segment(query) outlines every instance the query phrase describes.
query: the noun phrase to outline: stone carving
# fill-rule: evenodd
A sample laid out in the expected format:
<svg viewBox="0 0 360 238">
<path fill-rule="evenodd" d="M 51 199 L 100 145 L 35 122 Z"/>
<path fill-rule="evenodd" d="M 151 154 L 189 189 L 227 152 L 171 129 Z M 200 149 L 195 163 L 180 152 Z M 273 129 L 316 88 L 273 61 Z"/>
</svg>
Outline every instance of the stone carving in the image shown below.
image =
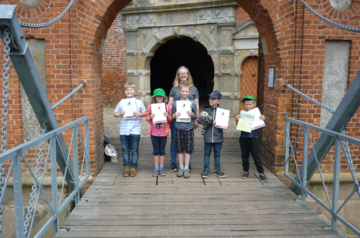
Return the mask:
<svg viewBox="0 0 360 238">
<path fill-rule="evenodd" d="M 196 29 L 195 28 L 193 35 L 193 37 L 192 38 L 196 41 L 198 41 L 202 33 L 200 32 L 202 31 L 200 31 Z"/>
<path fill-rule="evenodd" d="M 173 32 L 174 32 L 176 36 L 180 35 L 180 27 L 178 26 L 174 26 L 173 28 Z"/>
<path fill-rule="evenodd" d="M 220 60 L 221 70 L 230 69 L 231 69 L 231 59 L 232 55 L 228 54 L 224 55 L 221 55 Z"/>
<path fill-rule="evenodd" d="M 200 12 L 199 15 L 200 18 L 203 18 L 203 12 Z"/>
<path fill-rule="evenodd" d="M 43 0 L 18 0 L 18 3 L 23 7 L 29 9 L 37 7 L 42 1 Z"/>
<path fill-rule="evenodd" d="M 343 11 L 347 10 L 351 7 L 352 1 L 353 0 L 340 0 L 342 1 L 336 0 L 330 0 L 330 3 L 332 7 L 339 11 Z"/>
<path fill-rule="evenodd" d="M 219 23 L 230 22 L 234 22 L 235 20 L 235 11 L 233 7 L 222 7 L 220 8 L 216 8 L 218 9 L 212 8 L 208 9 L 199 11 L 198 15 L 197 16 L 197 24 Z M 202 15 L 202 12 L 204 12 L 204 15 Z"/>
<path fill-rule="evenodd" d="M 237 70 L 239 70 L 241 76 L 241 68 L 244 61 L 247 57 L 254 56 L 258 56 L 258 49 L 253 49 L 255 50 L 236 50 L 235 55 L 234 64 L 234 68 Z"/>
<path fill-rule="evenodd" d="M 173 35 L 173 28 L 171 27 L 162 27 L 164 28 L 160 28 L 160 32 L 162 39 L 166 38 Z"/>
<path fill-rule="evenodd" d="M 210 26 L 210 33 L 213 33 L 215 29 L 214 26 Z"/>
<path fill-rule="evenodd" d="M 143 38 L 145 39 L 147 34 L 146 30 L 142 31 Z"/>
<path fill-rule="evenodd" d="M 189 27 L 180 27 L 180 35 L 188 36 L 189 37 L 193 37 L 194 29 L 196 29 L 192 26 L 187 26 Z"/>
<path fill-rule="evenodd" d="M 136 22 L 139 22 L 140 18 L 139 14 L 138 16 L 137 14 L 135 18 Z"/>
</svg>

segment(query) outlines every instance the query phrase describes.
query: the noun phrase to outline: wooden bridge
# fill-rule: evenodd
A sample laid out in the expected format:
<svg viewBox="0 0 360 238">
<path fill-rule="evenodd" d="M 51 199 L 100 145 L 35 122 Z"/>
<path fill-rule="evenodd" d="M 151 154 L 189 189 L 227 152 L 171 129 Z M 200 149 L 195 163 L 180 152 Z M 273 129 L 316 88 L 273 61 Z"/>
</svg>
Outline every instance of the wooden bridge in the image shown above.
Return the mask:
<svg viewBox="0 0 360 238">
<path fill-rule="evenodd" d="M 58 232 L 55 237 L 184 237 L 329 237 L 341 237 L 338 233 L 323 228 L 328 225 L 322 217 L 317 214 L 304 203 L 295 201 L 297 197 L 281 182 L 272 174 L 266 170 L 269 179 L 269 183 L 261 183 L 255 176 L 256 171 L 253 162 L 250 166 L 250 177 L 246 179 L 241 179 L 242 170 L 238 140 L 234 139 L 227 139 L 223 145 L 221 162 L 222 170 L 228 177 L 220 179 L 211 173 L 208 179 L 203 180 L 200 175 L 203 168 L 203 142 L 199 139 L 195 140 L 195 152 L 192 159 L 192 171 L 190 179 L 176 178 L 176 172 L 169 171 L 169 143 L 168 139 L 166 162 L 166 177 L 152 177 L 153 163 L 151 140 L 141 138 L 138 174 L 136 177 L 122 177 L 123 168 L 122 159 L 117 163 L 107 163 L 101 171 L 91 186 L 61 228 L 66 229 Z M 119 139 L 113 139 L 112 143 L 121 155 L 121 149 Z M 213 156 L 210 171 L 213 172 Z"/>
</svg>

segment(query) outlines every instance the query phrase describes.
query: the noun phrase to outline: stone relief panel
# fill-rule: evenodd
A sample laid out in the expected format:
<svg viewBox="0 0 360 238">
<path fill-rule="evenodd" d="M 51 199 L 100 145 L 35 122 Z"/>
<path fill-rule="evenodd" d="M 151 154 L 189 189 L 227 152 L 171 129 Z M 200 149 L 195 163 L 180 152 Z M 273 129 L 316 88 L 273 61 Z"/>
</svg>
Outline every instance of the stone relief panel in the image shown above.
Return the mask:
<svg viewBox="0 0 360 238">
<path fill-rule="evenodd" d="M 191 11 L 174 12 L 158 13 L 157 19 L 156 22 L 156 26 L 162 27 L 160 26 L 179 25 L 189 25 L 196 24 L 196 10 L 189 10 Z"/>
<path fill-rule="evenodd" d="M 197 15 L 197 23 L 200 24 L 211 23 L 215 23 L 234 22 L 235 20 L 235 8 L 233 7 L 224 7 L 222 8 L 216 8 L 204 9 L 198 10 Z"/>
<path fill-rule="evenodd" d="M 126 28 L 130 28 L 149 27 L 156 26 L 156 22 L 157 16 L 156 14 L 151 13 L 149 14 L 142 14 L 126 15 Z"/>
<path fill-rule="evenodd" d="M 210 2 L 218 2 L 218 0 L 136 0 L 141 2 L 140 6 L 141 5 L 147 5 L 162 6 L 172 4 L 176 5 L 177 4 L 184 4 L 193 3 Z M 143 2 L 145 3 L 142 3 Z"/>
<path fill-rule="evenodd" d="M 176 11 L 168 12 L 148 13 L 126 14 L 126 27 L 131 29 L 135 28 L 144 27 L 158 27 L 178 25 L 194 25 L 199 24 L 220 23 L 235 22 L 235 8 L 231 6 L 230 7 L 210 8 L 206 9 L 192 10 Z M 211 33 L 215 31 L 214 27 L 210 28 Z"/>
<path fill-rule="evenodd" d="M 233 54 L 222 54 L 220 57 L 220 69 L 223 70 L 228 70 L 232 69 L 233 65 Z"/>
</svg>

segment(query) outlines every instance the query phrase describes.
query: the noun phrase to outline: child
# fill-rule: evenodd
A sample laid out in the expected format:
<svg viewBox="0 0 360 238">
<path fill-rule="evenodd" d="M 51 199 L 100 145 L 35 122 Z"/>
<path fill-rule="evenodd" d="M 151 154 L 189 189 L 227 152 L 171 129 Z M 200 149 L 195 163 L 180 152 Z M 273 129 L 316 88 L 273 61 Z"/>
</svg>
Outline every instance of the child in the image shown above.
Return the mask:
<svg viewBox="0 0 360 238">
<path fill-rule="evenodd" d="M 220 157 L 222 145 L 223 141 L 224 141 L 223 136 L 223 129 L 215 127 L 216 123 L 215 118 L 216 118 L 217 108 L 220 108 L 219 105 L 222 95 L 218 90 L 214 90 L 209 96 L 209 105 L 204 108 L 204 110 L 211 118 L 210 120 L 206 120 L 201 116 L 199 117 L 198 122 L 205 127 L 207 127 L 204 134 L 204 170 L 201 176 L 204 178 L 208 178 L 208 173 L 210 166 L 210 158 L 212 147 L 214 150 L 214 170 L 215 168 L 214 174 L 219 177 L 225 178 L 226 176 L 220 169 Z M 229 129 L 227 127 L 225 130 Z"/>
<path fill-rule="evenodd" d="M 155 116 L 155 114 L 151 112 L 151 105 L 147 108 L 146 117 L 146 121 L 150 122 L 148 131 L 151 136 L 151 140 L 153 145 L 153 149 L 154 161 L 155 167 L 152 176 L 158 176 L 158 174 L 165 176 L 164 164 L 165 154 L 165 148 L 167 140 L 167 136 L 169 135 L 169 125 L 172 121 L 172 117 L 168 103 L 168 99 L 165 94 L 165 91 L 161 88 L 159 88 L 154 90 L 153 96 L 150 104 L 157 103 L 165 103 L 165 108 L 166 112 L 164 112 L 164 117 L 165 115 L 168 121 L 164 123 L 154 124 L 152 120 Z M 159 166 L 159 161 L 160 163 L 160 169 Z"/>
<path fill-rule="evenodd" d="M 175 119 L 181 115 L 181 113 L 177 111 L 177 105 L 176 105 L 178 101 L 191 101 L 191 111 L 187 111 L 187 113 L 191 118 L 191 122 L 185 123 L 187 122 L 179 122 L 175 121 L 176 134 L 175 137 L 175 147 L 178 154 L 179 165 L 179 169 L 177 175 L 179 177 L 190 178 L 189 171 L 189 167 L 190 157 L 194 150 L 194 123 L 197 117 L 197 107 L 195 101 L 188 98 L 190 91 L 190 84 L 187 82 L 183 82 L 179 88 L 181 96 L 180 100 L 175 101 L 172 108 L 173 118 Z M 185 153 L 185 168 L 184 165 L 184 151 Z"/>
<path fill-rule="evenodd" d="M 144 117 L 146 114 L 146 109 L 141 101 L 135 98 L 137 111 L 132 114 L 137 117 L 130 119 L 124 119 L 123 116 L 125 113 L 124 109 L 123 101 L 119 102 L 113 114 L 114 117 L 120 117 L 120 139 L 122 147 L 122 151 L 124 171 L 123 176 L 126 177 L 135 177 L 137 173 L 138 157 L 138 148 L 140 139 L 141 131 L 141 117 Z M 134 98 L 136 91 L 136 85 L 130 82 L 125 84 L 125 92 L 126 98 Z M 130 150 L 131 152 L 131 161 L 130 158 Z"/>
<path fill-rule="evenodd" d="M 259 147 L 258 134 L 257 129 L 253 130 L 249 133 L 242 131 L 239 140 L 240 145 L 242 154 L 242 158 L 243 172 L 242 178 L 245 179 L 249 176 L 249 157 L 250 151 L 253 157 L 258 173 L 259 171 L 259 176 L 262 181 L 267 182 L 268 180 L 265 174 L 260 157 L 259 151 L 260 151 Z M 247 97 L 242 98 L 241 102 L 243 103 L 246 111 L 249 111 L 255 108 L 255 99 L 250 95 L 245 96 Z M 237 125 L 240 116 L 238 114 L 235 119 Z M 261 121 L 266 119 L 264 115 L 261 115 L 260 117 Z"/>
</svg>

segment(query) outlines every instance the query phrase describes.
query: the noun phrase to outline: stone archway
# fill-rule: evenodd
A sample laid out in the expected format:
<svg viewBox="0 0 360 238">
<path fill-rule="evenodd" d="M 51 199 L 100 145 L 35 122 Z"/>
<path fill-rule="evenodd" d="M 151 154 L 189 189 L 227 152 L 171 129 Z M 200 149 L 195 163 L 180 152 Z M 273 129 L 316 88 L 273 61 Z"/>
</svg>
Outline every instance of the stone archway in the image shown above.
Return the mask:
<svg viewBox="0 0 360 238">
<path fill-rule="evenodd" d="M 126 30 L 127 42 L 133 42 L 127 46 L 128 77 L 128 81 L 136 83 L 138 87 L 138 93 L 139 99 L 143 101 L 147 106 L 151 100 L 151 90 L 150 77 L 151 79 L 150 63 L 157 49 L 163 44 L 170 40 L 175 38 L 188 37 L 202 44 L 211 58 L 214 64 L 214 71 L 220 71 L 219 64 L 214 63 L 219 60 L 216 47 L 213 41 L 204 33 L 194 27 L 165 27 L 160 29 L 151 35 L 147 35 L 151 32 L 154 32 L 154 29 Z M 134 42 L 136 42 L 134 39 L 138 34 L 143 37 L 144 41 L 139 41 L 137 46 Z M 139 52 L 138 54 L 134 52 Z"/>
</svg>

